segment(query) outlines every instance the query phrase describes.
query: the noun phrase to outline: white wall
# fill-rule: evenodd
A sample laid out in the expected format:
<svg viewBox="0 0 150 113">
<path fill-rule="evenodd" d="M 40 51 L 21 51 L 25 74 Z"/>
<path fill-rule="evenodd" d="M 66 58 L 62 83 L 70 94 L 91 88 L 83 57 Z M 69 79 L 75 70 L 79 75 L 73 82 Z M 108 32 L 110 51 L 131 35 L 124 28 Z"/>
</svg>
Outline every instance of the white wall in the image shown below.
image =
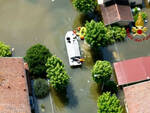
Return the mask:
<svg viewBox="0 0 150 113">
<path fill-rule="evenodd" d="M 129 3 L 134 2 L 137 4 L 135 5 L 141 5 L 142 4 L 142 0 L 129 0 Z M 102 4 L 108 1 L 112 1 L 110 0 L 98 0 L 98 4 Z"/>
<path fill-rule="evenodd" d="M 110 0 L 98 0 L 98 4 L 102 4 L 108 1 L 112 1 Z"/>
<path fill-rule="evenodd" d="M 135 5 L 141 5 L 142 4 L 142 0 L 129 0 L 129 3 L 134 2 L 137 4 Z"/>
</svg>

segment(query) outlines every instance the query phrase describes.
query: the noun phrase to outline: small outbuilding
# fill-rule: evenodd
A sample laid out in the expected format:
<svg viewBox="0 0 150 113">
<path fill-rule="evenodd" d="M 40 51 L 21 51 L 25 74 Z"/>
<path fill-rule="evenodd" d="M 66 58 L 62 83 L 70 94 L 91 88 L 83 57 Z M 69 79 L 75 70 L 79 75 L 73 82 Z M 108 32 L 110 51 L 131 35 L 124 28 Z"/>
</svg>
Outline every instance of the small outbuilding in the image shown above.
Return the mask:
<svg viewBox="0 0 150 113">
<path fill-rule="evenodd" d="M 127 113 L 150 113 L 150 81 L 146 81 L 146 82 L 139 83 L 134 85 L 128 86 L 123 88 L 125 98 L 124 102 L 125 100 L 126 109 Z"/>
<path fill-rule="evenodd" d="M 114 63 L 114 67 L 116 75 L 117 81 L 119 86 L 124 85 L 125 85 L 129 84 L 143 81 L 148 80 L 150 79 L 150 56 L 146 56 L 148 57 L 141 57 L 133 59 L 123 61 Z"/>
<path fill-rule="evenodd" d="M 105 4 L 101 4 L 100 7 L 103 20 L 104 24 L 107 25 L 115 24 L 116 23 L 120 25 L 128 25 L 129 23 L 134 21 L 130 6 L 128 5 L 121 5 L 114 3 L 116 4 L 114 4 L 107 6 Z"/>
</svg>

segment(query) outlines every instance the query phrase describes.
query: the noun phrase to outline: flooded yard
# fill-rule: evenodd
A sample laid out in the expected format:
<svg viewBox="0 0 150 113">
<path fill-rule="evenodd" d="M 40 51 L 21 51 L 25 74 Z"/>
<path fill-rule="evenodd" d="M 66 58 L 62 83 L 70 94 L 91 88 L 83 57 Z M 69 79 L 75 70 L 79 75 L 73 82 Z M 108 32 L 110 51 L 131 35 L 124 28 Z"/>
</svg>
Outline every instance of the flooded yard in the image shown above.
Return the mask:
<svg viewBox="0 0 150 113">
<path fill-rule="evenodd" d="M 11 46 L 15 48 L 15 52 L 14 52 L 13 56 L 17 57 L 18 56 L 24 56 L 27 49 L 34 44 L 40 43 L 46 46 L 52 53 L 56 55 L 62 59 L 65 65 L 66 69 L 68 73 L 71 77 L 70 83 L 67 89 L 66 97 L 61 97 L 56 94 L 52 89 L 50 95 L 44 99 L 38 101 L 46 105 L 46 109 L 45 113 L 97 113 L 97 97 L 101 94 L 95 82 L 92 80 L 90 71 L 93 65 L 93 61 L 90 50 L 85 44 L 81 44 L 81 48 L 86 58 L 86 62 L 84 64 L 81 68 L 75 68 L 77 69 L 71 68 L 68 64 L 68 59 L 65 44 L 64 37 L 67 31 L 72 29 L 77 23 L 80 23 L 80 18 L 78 19 L 79 14 L 73 9 L 72 5 L 70 0 L 0 0 L 0 40 Z M 104 59 L 114 62 L 128 59 L 143 56 L 150 56 L 150 39 L 142 42 L 135 42 L 127 38 L 125 42 L 117 43 L 106 48 L 103 48 L 103 53 Z M 123 103 L 123 93 L 119 90 L 119 96 Z M 149 20 L 150 20 L 150 9 L 143 9 L 147 12 Z M 150 34 L 150 22 L 148 24 L 149 32 Z"/>
</svg>

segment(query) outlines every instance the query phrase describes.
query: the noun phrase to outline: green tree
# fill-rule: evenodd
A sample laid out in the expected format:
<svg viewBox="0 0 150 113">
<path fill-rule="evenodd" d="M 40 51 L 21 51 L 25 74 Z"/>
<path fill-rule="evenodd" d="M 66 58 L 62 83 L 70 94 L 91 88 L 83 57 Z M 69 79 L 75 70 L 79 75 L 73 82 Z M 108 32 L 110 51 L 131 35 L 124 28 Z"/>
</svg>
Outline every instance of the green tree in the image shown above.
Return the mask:
<svg viewBox="0 0 150 113">
<path fill-rule="evenodd" d="M 135 7 L 133 10 L 133 15 L 135 23 L 138 17 L 138 14 L 141 13 L 142 17 L 143 20 L 147 19 L 148 15 L 144 12 L 139 9 L 141 8 Z"/>
<path fill-rule="evenodd" d="M 113 32 L 109 29 L 112 27 L 108 26 L 110 27 L 106 27 L 102 22 L 96 22 L 93 20 L 90 22 L 86 22 L 85 26 L 87 31 L 85 37 L 86 42 L 93 48 L 97 48 L 102 46 L 106 46 L 115 42 L 115 39 L 113 39 Z"/>
<path fill-rule="evenodd" d="M 8 57 L 12 55 L 10 48 L 10 46 L 5 44 L 6 43 L 4 43 L 0 41 L 0 57 Z"/>
<path fill-rule="evenodd" d="M 51 55 L 51 54 L 48 49 L 44 46 L 40 44 L 35 44 L 37 45 L 34 45 L 27 50 L 26 55 L 24 58 L 27 63 L 28 63 L 29 69 L 31 73 L 32 74 L 36 76 L 34 77 L 44 77 L 45 74 L 46 76 L 46 68 L 45 63 L 47 62 L 47 58 L 52 56 Z"/>
<path fill-rule="evenodd" d="M 48 95 L 49 91 L 49 87 L 47 81 L 43 79 L 39 78 L 39 79 L 34 80 L 33 89 L 34 87 L 35 96 L 39 98 L 42 98 Z"/>
<path fill-rule="evenodd" d="M 79 11 L 86 14 L 89 13 L 93 12 L 95 9 L 97 5 L 97 4 L 96 0 L 73 0 L 73 2 L 72 2 L 74 7 Z"/>
<path fill-rule="evenodd" d="M 112 72 L 112 67 L 110 63 L 111 62 L 105 61 L 101 61 L 99 59 L 93 67 L 92 72 L 91 70 L 92 74 L 93 80 L 98 83 L 102 83 L 105 82 L 110 79 Z"/>
<path fill-rule="evenodd" d="M 146 20 L 148 16 L 145 12 L 140 12 L 143 20 Z M 133 16 L 134 18 L 135 23 L 136 22 L 138 18 L 138 15 L 139 13 L 138 13 Z"/>
<path fill-rule="evenodd" d="M 52 86 L 53 87 L 58 91 L 60 91 L 64 89 L 65 89 L 68 84 L 70 78 L 67 73 L 65 69 L 64 70 L 64 66 L 62 62 L 58 57 L 54 56 L 53 56 L 49 58 L 48 59 L 46 64 L 47 70 L 47 77 L 49 78 L 50 82 L 50 83 Z"/>
<path fill-rule="evenodd" d="M 113 36 L 116 42 L 117 41 L 123 41 L 125 39 L 126 35 L 126 31 L 124 27 L 115 26 L 111 28 L 112 32 L 113 32 Z"/>
<path fill-rule="evenodd" d="M 91 48 L 105 47 L 105 46 L 115 43 L 116 41 L 120 41 L 124 40 L 124 39 L 126 35 L 126 31 L 124 27 L 114 26 L 115 27 L 108 26 L 106 27 L 103 22 L 96 22 L 93 20 L 90 22 L 86 22 L 85 26 L 87 31 L 85 37 L 86 42 L 89 44 L 90 44 Z"/>
<path fill-rule="evenodd" d="M 110 92 L 105 92 L 107 93 L 103 93 L 98 99 L 97 103 L 98 109 L 98 113 L 122 113 L 123 112 L 123 108 L 121 107 L 119 99 L 117 98 L 115 94 L 112 95 L 112 97 Z"/>
</svg>

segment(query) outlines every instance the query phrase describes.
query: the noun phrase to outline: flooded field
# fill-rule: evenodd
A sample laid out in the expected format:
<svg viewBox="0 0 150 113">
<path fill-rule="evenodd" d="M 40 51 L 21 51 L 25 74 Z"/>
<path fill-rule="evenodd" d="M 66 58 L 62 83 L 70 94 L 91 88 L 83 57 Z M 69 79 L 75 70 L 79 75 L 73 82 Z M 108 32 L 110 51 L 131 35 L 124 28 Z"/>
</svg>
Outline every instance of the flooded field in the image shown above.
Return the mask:
<svg viewBox="0 0 150 113">
<path fill-rule="evenodd" d="M 14 52 L 13 56 L 24 56 L 27 49 L 32 45 L 38 43 L 40 43 L 48 47 L 52 53 L 56 55 L 62 59 L 65 65 L 66 69 L 71 77 L 70 83 L 67 92 L 66 97 L 62 98 L 56 94 L 52 89 L 51 91 L 51 95 L 44 99 L 39 101 L 46 105 L 46 109 L 45 113 L 97 113 L 97 98 L 101 92 L 98 89 L 96 84 L 92 80 L 90 71 L 93 65 L 93 61 L 90 50 L 85 44 L 80 45 L 86 59 L 86 61 L 82 67 L 83 68 L 78 68 L 74 69 L 69 67 L 68 62 L 67 54 L 65 46 L 64 38 L 65 34 L 68 30 L 72 30 L 72 27 L 77 26 L 80 21 L 79 15 L 72 7 L 71 0 L 0 0 L 0 40 L 10 45 L 15 48 L 15 52 Z M 118 61 L 137 57 L 144 56 L 150 56 L 150 40 L 145 41 L 141 42 L 135 42 L 129 39 L 125 40 L 127 41 L 121 43 L 117 43 L 114 45 L 108 46 L 107 48 L 103 48 L 104 59 L 111 61 L 112 63 Z M 148 14 L 150 19 L 150 9 L 144 9 Z M 119 92 L 119 96 L 123 101 L 122 91 Z M 148 25 L 150 29 L 150 21 Z M 50 105 L 52 101 L 53 105 Z"/>
</svg>

